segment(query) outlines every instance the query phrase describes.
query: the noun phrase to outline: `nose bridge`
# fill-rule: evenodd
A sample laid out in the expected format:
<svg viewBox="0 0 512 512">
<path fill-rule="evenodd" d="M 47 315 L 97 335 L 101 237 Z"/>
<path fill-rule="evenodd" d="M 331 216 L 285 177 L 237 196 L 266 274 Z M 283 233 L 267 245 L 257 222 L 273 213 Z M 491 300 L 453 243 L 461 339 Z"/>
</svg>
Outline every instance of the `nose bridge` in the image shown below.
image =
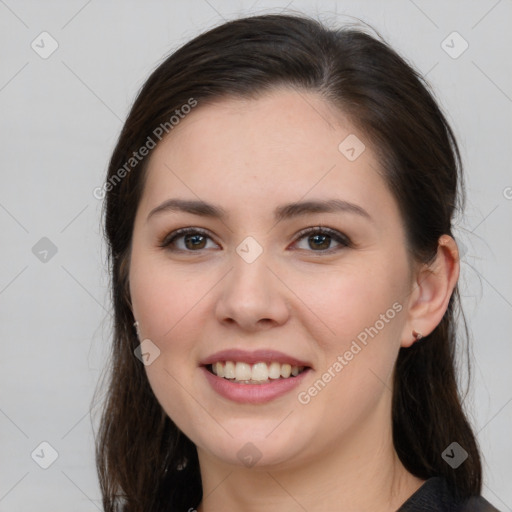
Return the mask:
<svg viewBox="0 0 512 512">
<path fill-rule="evenodd" d="M 242 241 L 236 248 L 236 252 L 241 259 L 249 265 L 258 260 L 264 251 L 263 246 L 252 236 L 246 236 Z"/>
<path fill-rule="evenodd" d="M 269 263 L 268 258 L 269 253 L 263 247 L 253 236 L 247 236 L 236 248 L 232 263 L 234 267 L 230 282 L 231 291 L 240 295 L 238 298 L 245 304 L 249 304 L 257 301 L 264 301 L 270 293 L 270 287 L 273 285 L 269 282 L 268 275 L 270 272 L 268 266 Z"/>
<path fill-rule="evenodd" d="M 232 263 L 233 269 L 232 284 L 239 285 L 243 290 L 247 289 L 262 296 L 268 293 L 271 285 L 268 281 L 269 267 L 269 255 L 268 251 L 264 251 L 261 245 L 256 246 L 256 241 L 244 241 L 236 248 Z"/>
<path fill-rule="evenodd" d="M 248 235 L 235 249 L 232 261 L 232 271 L 227 276 L 217 309 L 219 320 L 231 320 L 246 328 L 255 327 L 260 320 L 271 320 L 278 323 L 284 321 L 287 313 L 286 301 L 283 295 L 283 290 L 270 268 L 271 264 L 268 258 L 269 254 L 254 237 Z"/>
</svg>

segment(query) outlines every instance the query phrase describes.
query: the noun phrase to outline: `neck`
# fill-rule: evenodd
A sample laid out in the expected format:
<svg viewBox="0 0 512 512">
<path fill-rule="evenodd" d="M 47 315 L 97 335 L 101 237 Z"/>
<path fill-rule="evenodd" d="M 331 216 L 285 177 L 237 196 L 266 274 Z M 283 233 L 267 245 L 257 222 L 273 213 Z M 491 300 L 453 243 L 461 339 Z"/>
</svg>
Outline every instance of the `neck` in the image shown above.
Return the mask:
<svg viewBox="0 0 512 512">
<path fill-rule="evenodd" d="M 288 462 L 286 466 L 248 468 L 228 465 L 210 458 L 205 452 L 198 451 L 203 487 L 203 500 L 197 512 L 217 512 L 236 509 L 242 512 L 254 512 L 264 510 L 270 512 L 295 512 L 302 510 L 317 512 L 328 510 L 346 510 L 394 512 L 425 482 L 409 473 L 401 463 L 394 449 L 392 440 L 391 419 L 383 423 L 388 405 L 380 403 L 365 425 L 358 425 L 335 446 L 327 446 L 322 453 L 316 453 L 314 460 L 299 460 L 294 464 Z"/>
</svg>

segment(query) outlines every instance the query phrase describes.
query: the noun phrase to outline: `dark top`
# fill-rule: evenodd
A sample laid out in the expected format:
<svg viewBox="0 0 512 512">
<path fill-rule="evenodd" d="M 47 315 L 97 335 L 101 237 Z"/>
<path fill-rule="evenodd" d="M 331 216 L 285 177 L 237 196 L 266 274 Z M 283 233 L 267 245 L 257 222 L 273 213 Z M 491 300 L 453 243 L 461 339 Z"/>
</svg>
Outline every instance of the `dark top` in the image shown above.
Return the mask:
<svg viewBox="0 0 512 512">
<path fill-rule="evenodd" d="M 472 497 L 463 502 L 456 499 L 452 493 L 445 479 L 441 477 L 431 477 L 395 512 L 500 512 L 481 496 Z"/>
</svg>

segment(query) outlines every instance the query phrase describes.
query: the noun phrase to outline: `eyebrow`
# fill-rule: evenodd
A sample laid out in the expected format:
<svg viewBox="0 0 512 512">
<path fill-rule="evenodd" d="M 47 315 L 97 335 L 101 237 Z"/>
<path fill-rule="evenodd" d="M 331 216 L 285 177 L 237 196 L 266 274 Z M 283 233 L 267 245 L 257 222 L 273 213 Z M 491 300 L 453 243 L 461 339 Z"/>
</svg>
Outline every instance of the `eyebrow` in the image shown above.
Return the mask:
<svg viewBox="0 0 512 512">
<path fill-rule="evenodd" d="M 331 199 L 327 200 L 314 200 L 290 203 L 279 206 L 274 211 L 274 217 L 277 222 L 308 214 L 319 213 L 331 213 L 342 212 L 354 214 L 373 222 L 372 218 L 367 211 L 358 205 L 344 200 L 336 199 Z M 169 212 L 183 212 L 206 217 L 221 219 L 227 219 L 228 215 L 225 209 L 220 206 L 209 203 L 199 200 L 186 200 L 174 198 L 165 201 L 158 206 L 151 210 L 146 220 L 146 222 L 152 217 L 158 214 Z"/>
</svg>

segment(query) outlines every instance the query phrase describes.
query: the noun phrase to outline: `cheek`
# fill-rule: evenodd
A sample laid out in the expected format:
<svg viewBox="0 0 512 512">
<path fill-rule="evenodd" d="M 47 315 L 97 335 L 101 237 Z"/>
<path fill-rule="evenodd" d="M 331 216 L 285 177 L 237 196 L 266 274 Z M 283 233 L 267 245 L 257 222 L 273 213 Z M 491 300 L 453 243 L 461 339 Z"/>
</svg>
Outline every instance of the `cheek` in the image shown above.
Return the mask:
<svg viewBox="0 0 512 512">
<path fill-rule="evenodd" d="M 161 351 L 150 365 L 144 366 L 151 387 L 157 399 L 167 414 L 182 431 L 193 432 L 202 421 L 206 430 L 208 417 L 198 404 L 189 397 L 200 396 L 195 387 L 198 357 L 195 352 L 198 340 L 204 337 L 204 330 L 198 322 L 198 315 L 204 318 L 205 312 L 201 310 L 202 304 L 201 299 L 213 285 L 210 278 L 200 279 L 169 270 L 166 266 L 146 258 L 139 258 L 134 253 L 130 275 L 130 289 L 135 317 L 139 323 L 141 339 L 150 339 Z"/>
<path fill-rule="evenodd" d="M 403 300 L 406 287 L 399 264 L 389 261 L 380 264 L 376 258 L 371 265 L 339 269 L 323 281 L 325 286 L 307 286 L 310 295 L 306 295 L 306 288 L 302 288 L 304 296 L 308 297 L 307 303 L 330 329 L 318 328 L 314 333 L 316 349 L 320 348 L 321 358 L 312 383 L 300 390 L 302 403 L 308 402 L 304 410 L 313 417 L 326 417 L 326 429 L 348 427 L 356 417 L 360 419 L 371 412 L 391 385 L 392 370 L 398 353 L 400 336 L 405 318 Z M 353 415 L 352 419 L 347 418 L 347 410 Z M 332 410 L 332 404 L 336 404 L 337 413 Z"/>
<path fill-rule="evenodd" d="M 158 343 L 173 337 L 173 333 L 180 329 L 180 325 L 187 324 L 191 313 L 211 286 L 209 277 L 199 273 L 192 275 L 178 271 L 150 258 L 142 258 L 133 257 L 130 275 L 130 291 L 135 315 L 140 325 L 141 335 Z"/>
<path fill-rule="evenodd" d="M 323 418 L 321 428 L 327 437 L 329 432 L 343 431 L 372 413 L 383 396 L 390 400 L 389 390 L 392 384 L 390 380 L 399 348 L 399 339 L 404 319 L 404 308 L 401 300 L 403 296 L 403 283 L 399 284 L 398 274 L 393 274 L 389 265 L 387 272 L 375 265 L 372 269 L 368 268 L 361 272 L 352 271 L 332 276 L 322 290 L 310 286 L 308 304 L 330 328 L 318 329 L 315 337 L 316 349 L 321 348 L 321 361 L 311 382 L 299 390 L 302 412 L 313 422 L 315 418 Z"/>
<path fill-rule="evenodd" d="M 306 277 L 297 273 L 295 283 L 291 282 L 291 287 L 314 315 L 308 314 L 313 320 L 316 316 L 317 329 L 315 339 L 326 352 L 339 351 L 360 335 L 360 340 L 369 335 L 368 330 L 375 334 L 374 326 L 384 337 L 395 337 L 400 330 L 403 316 L 399 314 L 403 307 L 406 286 L 400 271 L 393 269 L 390 262 L 383 264 L 369 261 L 367 265 L 339 267 L 328 273 Z"/>
</svg>

